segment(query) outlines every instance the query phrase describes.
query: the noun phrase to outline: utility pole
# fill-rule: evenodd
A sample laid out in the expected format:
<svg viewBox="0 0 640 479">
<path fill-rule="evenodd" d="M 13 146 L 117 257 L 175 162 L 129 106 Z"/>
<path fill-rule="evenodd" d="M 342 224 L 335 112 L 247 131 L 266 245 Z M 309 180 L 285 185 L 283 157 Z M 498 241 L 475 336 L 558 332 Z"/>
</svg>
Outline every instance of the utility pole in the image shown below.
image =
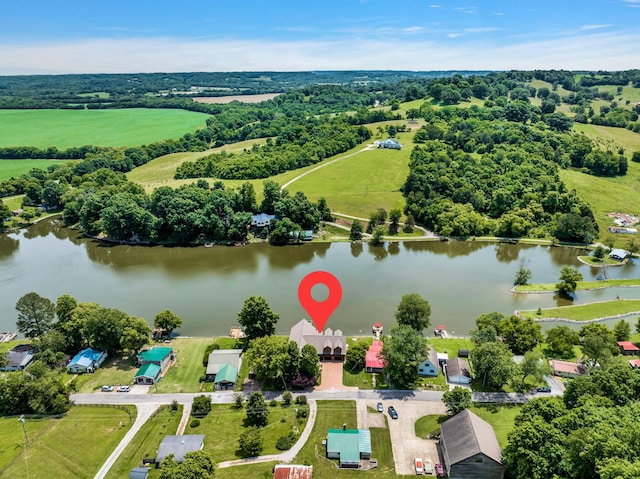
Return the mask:
<svg viewBox="0 0 640 479">
<path fill-rule="evenodd" d="M 25 420 L 24 415 L 21 415 L 19 419 L 21 423 L 22 428 L 24 437 L 24 446 L 25 462 L 26 466 L 27 478 L 28 479 L 30 478 L 28 462 L 28 437 L 25 426 Z"/>
</svg>

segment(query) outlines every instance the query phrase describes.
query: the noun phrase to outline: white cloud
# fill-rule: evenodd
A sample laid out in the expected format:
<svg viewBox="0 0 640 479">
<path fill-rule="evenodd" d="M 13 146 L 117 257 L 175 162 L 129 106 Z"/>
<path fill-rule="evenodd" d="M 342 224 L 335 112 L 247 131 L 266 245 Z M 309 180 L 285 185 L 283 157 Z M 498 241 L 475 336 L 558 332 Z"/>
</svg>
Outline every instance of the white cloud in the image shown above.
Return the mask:
<svg viewBox="0 0 640 479">
<path fill-rule="evenodd" d="M 435 4 L 432 4 L 428 6 L 431 8 L 440 8 L 443 6 Z"/>
<path fill-rule="evenodd" d="M 476 7 L 455 7 L 455 10 L 462 13 L 467 14 L 476 14 L 478 13 Z"/>
<path fill-rule="evenodd" d="M 613 26 L 610 24 L 593 24 L 589 25 L 582 25 L 579 30 L 585 31 L 599 29 L 607 28 Z"/>
<path fill-rule="evenodd" d="M 88 39 L 75 42 L 32 44 L 0 44 L 1 74 L 184 71 L 285 71 L 318 70 L 385 69 L 430 70 L 538 69 L 553 68 L 558 69 L 615 70 L 635 68 L 640 64 L 640 32 L 585 33 L 536 41 L 525 40 L 505 46 L 488 39 L 452 43 L 448 41 L 420 41 L 414 37 L 380 38 L 373 40 L 358 38 L 311 41 L 271 41 L 249 40 L 245 41 L 222 39 L 186 40 L 170 38 L 122 39 Z M 457 33 L 449 33 L 452 39 Z"/>
</svg>

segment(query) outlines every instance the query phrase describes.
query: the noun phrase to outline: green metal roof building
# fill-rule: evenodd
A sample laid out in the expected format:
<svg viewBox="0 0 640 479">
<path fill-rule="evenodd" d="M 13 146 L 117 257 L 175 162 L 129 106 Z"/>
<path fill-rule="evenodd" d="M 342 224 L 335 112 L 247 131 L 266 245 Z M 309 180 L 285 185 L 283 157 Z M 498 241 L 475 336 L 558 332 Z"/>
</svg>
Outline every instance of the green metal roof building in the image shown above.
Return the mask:
<svg viewBox="0 0 640 479">
<path fill-rule="evenodd" d="M 327 458 L 332 459 L 339 459 L 339 467 L 352 468 L 358 468 L 361 459 L 371 459 L 371 439 L 369 430 L 358 430 L 330 429 L 328 432 L 326 445 L 327 451 Z"/>
<path fill-rule="evenodd" d="M 155 384 L 160 376 L 161 372 L 160 366 L 156 364 L 152 363 L 148 363 L 140 367 L 134 378 L 134 382 L 137 384 Z"/>
<path fill-rule="evenodd" d="M 238 373 L 238 369 L 230 364 L 225 364 L 220 367 L 217 374 L 216 374 L 214 382 L 216 389 L 232 389 L 234 386 L 237 379 Z"/>
</svg>

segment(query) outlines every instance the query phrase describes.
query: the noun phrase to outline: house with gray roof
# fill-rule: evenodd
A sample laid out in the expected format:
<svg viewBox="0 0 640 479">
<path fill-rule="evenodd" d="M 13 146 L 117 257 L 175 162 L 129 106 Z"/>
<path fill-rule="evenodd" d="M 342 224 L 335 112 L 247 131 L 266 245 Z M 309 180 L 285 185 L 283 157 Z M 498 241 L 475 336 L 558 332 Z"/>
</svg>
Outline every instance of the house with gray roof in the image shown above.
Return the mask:
<svg viewBox="0 0 640 479">
<path fill-rule="evenodd" d="M 206 373 L 206 381 L 214 382 L 215 388 L 219 390 L 224 390 L 233 389 L 237 380 L 238 373 L 242 363 L 242 349 L 229 349 L 227 350 L 215 350 L 210 353 L 207 364 Z"/>
<path fill-rule="evenodd" d="M 502 461 L 501 450 L 494 431 L 491 425 L 467 409 L 442 423 L 439 447 L 446 474 L 449 479 L 473 479 L 477 478 L 490 479 L 503 479 L 505 472 L 505 468 Z"/>
<path fill-rule="evenodd" d="M 422 361 L 418 366 L 418 372 L 419 376 L 424 377 L 437 377 L 439 373 L 439 364 L 438 357 L 437 353 L 434 348 L 430 348 L 429 354 L 427 358 Z"/>
<path fill-rule="evenodd" d="M 6 364 L 4 366 L 0 366 L 0 371 L 18 371 L 23 370 L 35 359 L 35 352 L 31 346 L 32 345 L 26 345 L 27 347 L 19 348 L 24 345 L 19 345 L 7 352 L 5 356 L 7 360 Z"/>
<path fill-rule="evenodd" d="M 448 359 L 444 365 L 444 369 L 446 372 L 447 381 L 450 383 L 459 384 L 470 384 L 471 380 L 471 376 L 468 362 L 464 359 L 455 357 L 457 358 Z"/>
<path fill-rule="evenodd" d="M 156 462 L 159 463 L 170 454 L 174 454 L 174 460 L 179 463 L 183 462 L 187 453 L 193 451 L 202 450 L 204 447 L 204 434 L 194 435 L 186 434 L 188 435 L 169 435 L 165 436 L 159 446 L 156 458 Z"/>
<path fill-rule="evenodd" d="M 291 328 L 290 333 L 289 340 L 296 342 L 300 350 L 307 344 L 312 345 L 318 353 L 320 360 L 343 361 L 346 353 L 346 339 L 341 330 L 337 329 L 334 331 L 330 328 L 325 329 L 323 332 L 319 332 L 311 322 L 303 318 Z"/>
</svg>

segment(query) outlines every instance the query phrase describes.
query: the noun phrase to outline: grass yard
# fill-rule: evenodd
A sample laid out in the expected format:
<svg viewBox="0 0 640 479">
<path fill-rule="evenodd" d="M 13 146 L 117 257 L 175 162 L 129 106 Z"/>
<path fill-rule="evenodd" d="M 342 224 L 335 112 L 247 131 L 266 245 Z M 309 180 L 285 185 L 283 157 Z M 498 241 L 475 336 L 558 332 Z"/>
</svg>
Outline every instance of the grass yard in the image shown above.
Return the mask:
<svg viewBox="0 0 640 479">
<path fill-rule="evenodd" d="M 27 477 L 27 462 L 30 477 L 73 478 L 92 478 L 124 435 L 133 422 L 123 410 L 109 407 L 73 407 L 63 418 L 47 420 L 47 424 L 35 436 L 28 438 L 30 442 L 26 461 L 22 453 L 2 472 L 2 477 Z M 27 419 L 27 430 L 30 425 Z M 80 455 L 77 451 L 84 451 Z"/>
<path fill-rule="evenodd" d="M 162 393 L 199 392 L 201 389 L 200 377 L 205 374 L 205 369 L 202 364 L 203 355 L 206 348 L 212 342 L 212 338 L 178 338 L 172 340 L 170 345 L 174 350 L 176 357 L 176 362 L 168 370 L 166 374 L 157 385 L 157 392 Z"/>
<path fill-rule="evenodd" d="M 215 479 L 236 479 L 240 478 L 263 479 L 273 479 L 273 470 L 277 462 L 269 462 L 265 463 L 250 464 L 224 468 L 215 468 Z"/>
<path fill-rule="evenodd" d="M 437 337 L 433 338 L 429 338 L 428 341 L 431 346 L 436 349 L 437 352 L 444 353 L 448 353 L 449 357 L 457 357 L 457 353 L 459 349 L 465 349 L 470 350 L 474 348 L 474 344 L 471 338 L 444 338 Z"/>
<path fill-rule="evenodd" d="M 553 308 L 542 309 L 539 316 L 536 310 L 519 311 L 519 315 L 526 318 L 540 319 L 547 318 L 562 318 L 577 321 L 587 321 L 602 318 L 621 316 L 640 313 L 640 300 L 614 300 L 610 301 L 606 301 L 590 303 L 582 305 L 568 306 Z"/>
<path fill-rule="evenodd" d="M 3 471 L 14 462 L 20 461 L 24 461 L 23 450 L 24 452 L 24 435 L 21 424 L 16 417 L 5 417 L 0 419 L 0 476 L 4 477 Z M 33 444 L 46 429 L 50 424 L 52 420 L 46 418 L 44 419 L 29 419 L 25 421 L 25 430 L 30 443 Z"/>
<path fill-rule="evenodd" d="M 156 414 L 147 421 L 129 444 L 109 471 L 106 477 L 108 479 L 117 479 L 127 477 L 132 468 L 139 466 L 143 458 L 155 457 L 159 445 L 165 435 L 175 435 L 181 418 L 183 406 L 179 406 L 178 411 L 171 411 L 170 406 L 166 405 L 160 407 Z M 157 476 L 152 472 L 151 477 Z"/>
<path fill-rule="evenodd" d="M 447 415 L 428 415 L 424 416 L 417 420 L 414 426 L 416 436 L 424 439 L 428 439 L 429 435 L 437 431 L 442 423 L 450 417 Z"/>
<path fill-rule="evenodd" d="M 89 393 L 100 388 L 102 385 L 125 385 L 132 384 L 134 376 L 137 371 L 135 364 L 135 357 L 126 357 L 119 356 L 115 357 L 109 357 L 93 374 L 83 374 L 77 375 L 75 382 L 78 392 Z M 66 378 L 71 379 L 72 375 L 65 373 Z"/>
<path fill-rule="evenodd" d="M 187 427 L 184 434 L 205 434 L 204 450 L 211 453 L 216 462 L 238 459 L 242 457 L 238 443 L 239 436 L 247 429 L 244 424 L 246 417 L 246 408 L 236 409 L 235 405 L 223 404 L 224 405 L 214 404 L 210 413 L 200 420 L 200 425 L 195 428 Z M 268 424 L 261 429 L 263 440 L 263 455 L 281 453 L 275 447 L 278 438 L 288 434 L 294 426 L 300 432 L 304 429 L 307 419 L 298 420 L 295 416 L 295 405 L 284 406 L 279 402 L 275 407 L 271 407 L 267 401 L 269 413 Z"/>
<path fill-rule="evenodd" d="M 146 144 L 167 139 L 177 139 L 184 135 L 204 126 L 209 115 L 177 109 L 107 109 L 103 110 L 0 110 L 0 128 L 3 132 L 0 142 L 0 147 L 29 146 L 43 148 L 54 146 L 60 149 L 85 145 L 108 146 L 133 146 Z"/>
<path fill-rule="evenodd" d="M 41 159 L 37 160 L 31 159 L 0 159 L 0 182 L 14 177 L 18 177 L 34 168 L 38 168 L 47 171 L 45 170 L 50 166 L 64 163 L 70 160 L 51 160 Z"/>
<path fill-rule="evenodd" d="M 487 422 L 493 427 L 501 448 L 505 448 L 508 442 L 507 438 L 514 426 L 515 418 L 520 411 L 522 405 L 514 404 L 503 404 L 501 405 L 480 405 L 471 407 L 471 411 Z"/>
</svg>

